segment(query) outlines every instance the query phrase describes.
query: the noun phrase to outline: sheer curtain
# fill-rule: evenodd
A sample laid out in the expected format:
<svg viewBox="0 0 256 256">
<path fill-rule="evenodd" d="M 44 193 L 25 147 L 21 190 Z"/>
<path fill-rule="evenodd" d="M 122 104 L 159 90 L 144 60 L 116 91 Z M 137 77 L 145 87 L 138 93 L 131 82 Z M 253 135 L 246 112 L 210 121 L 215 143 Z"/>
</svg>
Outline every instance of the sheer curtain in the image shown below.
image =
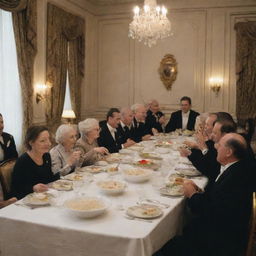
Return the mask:
<svg viewBox="0 0 256 256">
<path fill-rule="evenodd" d="M 14 37 L 11 12 L 0 10 L 0 113 L 2 113 L 5 127 L 3 130 L 13 135 L 15 140 L 18 152 L 21 148 L 22 144 L 22 127 L 23 115 L 22 104 L 21 89 L 18 72 L 17 59 L 15 41 Z"/>
</svg>

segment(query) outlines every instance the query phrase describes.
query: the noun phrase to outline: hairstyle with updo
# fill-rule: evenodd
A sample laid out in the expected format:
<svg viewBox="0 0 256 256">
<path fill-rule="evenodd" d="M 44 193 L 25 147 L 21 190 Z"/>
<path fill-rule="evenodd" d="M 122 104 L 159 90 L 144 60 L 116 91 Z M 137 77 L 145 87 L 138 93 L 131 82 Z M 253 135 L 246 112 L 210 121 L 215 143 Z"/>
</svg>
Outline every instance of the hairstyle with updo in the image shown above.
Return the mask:
<svg viewBox="0 0 256 256">
<path fill-rule="evenodd" d="M 72 125 L 68 124 L 63 124 L 59 126 L 56 132 L 55 139 L 56 143 L 61 144 L 63 143 L 65 139 L 65 135 L 69 132 L 72 131 L 76 131 L 76 130 Z"/>
<path fill-rule="evenodd" d="M 32 149 L 31 145 L 28 143 L 32 142 L 35 142 L 36 140 L 43 131 L 47 131 L 49 132 L 48 128 L 45 126 L 32 126 L 28 128 L 25 136 L 24 144 L 27 149 L 30 150 Z"/>
<path fill-rule="evenodd" d="M 81 136 L 85 135 L 97 126 L 99 126 L 99 123 L 97 119 L 93 118 L 88 118 L 83 121 L 79 122 L 78 126 L 80 134 L 81 134 Z"/>
</svg>

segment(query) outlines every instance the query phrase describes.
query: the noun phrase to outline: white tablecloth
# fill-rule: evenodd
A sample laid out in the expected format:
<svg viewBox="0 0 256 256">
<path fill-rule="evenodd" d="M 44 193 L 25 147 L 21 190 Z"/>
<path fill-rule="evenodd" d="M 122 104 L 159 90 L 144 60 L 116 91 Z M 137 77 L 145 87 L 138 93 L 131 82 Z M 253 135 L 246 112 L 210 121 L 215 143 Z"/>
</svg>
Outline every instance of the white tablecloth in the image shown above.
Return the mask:
<svg viewBox="0 0 256 256">
<path fill-rule="evenodd" d="M 97 181 L 106 179 L 108 175 L 107 173 L 94 174 L 94 182 L 84 185 L 80 192 L 89 195 L 100 195 L 109 200 L 111 205 L 106 214 L 97 217 L 92 219 L 83 219 L 70 215 L 65 208 L 61 207 L 63 201 L 74 196 L 74 191 L 64 192 L 57 192 L 56 206 L 51 206 L 32 209 L 18 205 L 12 205 L 0 210 L 0 256 L 7 256 L 102 256 L 150 256 L 181 230 L 183 222 L 184 208 L 185 201 L 183 197 L 171 198 L 161 196 L 155 187 L 155 180 L 161 180 L 163 176 L 173 171 L 179 159 L 178 153 L 172 150 L 169 154 L 161 154 L 164 159 L 162 166 L 159 171 L 154 172 L 153 176 L 149 182 L 135 184 L 133 183 L 127 183 L 127 188 L 124 194 L 117 196 L 107 196 L 100 193 L 96 185 Z M 155 219 L 150 223 L 134 220 L 129 220 L 124 217 L 126 207 L 134 205 L 138 202 L 139 197 L 156 199 L 171 206 L 167 209 L 163 209 L 163 215 L 159 218 Z M 206 178 L 195 178 L 194 180 L 199 186 L 203 187 L 206 182 Z M 112 177 L 115 179 L 123 179 L 121 174 Z M 120 169 L 126 168 L 126 165 L 121 165 Z M 148 142 L 148 146 L 154 142 Z M 136 154 L 132 157 L 136 159 Z"/>
</svg>

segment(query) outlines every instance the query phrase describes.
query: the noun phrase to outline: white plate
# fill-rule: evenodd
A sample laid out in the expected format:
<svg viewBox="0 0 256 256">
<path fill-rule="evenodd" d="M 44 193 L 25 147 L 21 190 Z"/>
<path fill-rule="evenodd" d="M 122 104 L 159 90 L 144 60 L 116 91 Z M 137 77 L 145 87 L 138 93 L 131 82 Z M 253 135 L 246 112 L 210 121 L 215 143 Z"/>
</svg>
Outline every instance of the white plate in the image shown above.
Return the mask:
<svg viewBox="0 0 256 256">
<path fill-rule="evenodd" d="M 73 181 L 82 181 L 84 179 L 84 175 L 80 173 L 72 173 L 64 176 L 62 176 L 62 179 L 65 179 Z"/>
<path fill-rule="evenodd" d="M 177 197 L 182 196 L 184 195 L 184 191 L 182 190 L 182 186 L 177 186 L 179 185 L 172 187 L 164 187 L 160 188 L 160 192 L 162 195 L 169 196 Z"/>
<path fill-rule="evenodd" d="M 53 188 L 60 191 L 68 191 L 73 189 L 73 183 L 71 181 L 65 180 L 58 180 L 52 183 L 52 188 Z"/>
<path fill-rule="evenodd" d="M 184 168 L 180 169 L 182 168 L 175 168 L 175 170 L 178 174 L 182 174 L 189 177 L 201 176 L 202 175 L 198 170 L 190 168 L 182 169 Z"/>
<path fill-rule="evenodd" d="M 91 173 L 95 173 L 93 174 L 98 173 L 106 171 L 105 170 L 103 167 L 99 166 L 85 166 L 87 167 L 83 167 L 82 170 L 87 171 Z"/>
<path fill-rule="evenodd" d="M 143 169 L 136 168 L 132 169 L 124 170 L 123 173 L 125 179 L 130 182 L 141 183 L 139 182 L 144 182 L 150 179 L 153 171 L 148 169 Z"/>
<path fill-rule="evenodd" d="M 86 218 L 92 218 L 102 214 L 106 211 L 110 204 L 108 200 L 101 198 L 103 197 L 79 197 L 81 198 L 76 198 L 70 199 L 64 202 L 64 206 L 67 211 L 71 214 L 77 217 Z"/>
<path fill-rule="evenodd" d="M 29 194 L 24 198 L 22 200 L 23 203 L 29 205 L 38 206 L 49 205 L 51 202 L 52 195 L 48 193 L 44 192 L 45 193 L 33 193 Z"/>
<path fill-rule="evenodd" d="M 142 152 L 138 155 L 140 155 L 140 157 L 149 159 L 158 160 L 162 160 L 162 156 L 161 158 L 160 155 L 155 153 L 143 152 Z"/>
<path fill-rule="evenodd" d="M 109 181 L 99 181 L 97 184 L 97 185 L 102 192 L 106 194 L 113 195 L 119 194 L 124 192 L 126 185 L 124 182 L 112 180 L 107 180 Z"/>
<path fill-rule="evenodd" d="M 158 206 L 149 204 L 142 204 L 140 205 L 132 206 L 128 208 L 126 214 L 132 217 L 133 217 L 145 219 L 151 219 L 160 217 L 163 213 L 163 212 Z"/>
<path fill-rule="evenodd" d="M 139 160 L 133 163 L 135 164 L 133 165 L 143 168 L 157 170 L 160 166 L 161 165 L 156 162 L 152 160 L 148 159 L 142 159 L 140 160 Z"/>
</svg>

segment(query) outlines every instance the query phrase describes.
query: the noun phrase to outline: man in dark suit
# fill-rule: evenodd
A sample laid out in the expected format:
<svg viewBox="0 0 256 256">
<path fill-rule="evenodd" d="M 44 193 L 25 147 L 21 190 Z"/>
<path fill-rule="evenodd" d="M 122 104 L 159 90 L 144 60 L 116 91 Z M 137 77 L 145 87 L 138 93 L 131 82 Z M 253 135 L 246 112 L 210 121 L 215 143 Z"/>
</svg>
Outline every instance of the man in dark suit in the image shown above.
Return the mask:
<svg viewBox="0 0 256 256">
<path fill-rule="evenodd" d="M 100 136 L 98 139 L 98 145 L 101 146 L 106 147 L 109 151 L 110 153 L 114 153 L 119 151 L 121 148 L 125 148 L 131 145 L 129 141 L 125 142 L 123 141 L 122 136 L 118 131 L 117 129 L 120 122 L 121 117 L 120 116 L 120 111 L 116 108 L 112 108 L 108 111 L 106 119 L 107 121 L 106 123 L 102 125 L 101 129 Z"/>
<path fill-rule="evenodd" d="M 169 121 L 165 129 L 165 132 L 171 132 L 176 130 L 177 129 L 183 129 L 194 130 L 194 129 L 196 118 L 199 114 L 199 113 L 192 110 L 191 109 L 191 98 L 185 96 L 181 98 L 180 101 L 181 110 L 177 111 L 172 113 Z"/>
<path fill-rule="evenodd" d="M 121 135 L 123 144 L 127 142 L 129 142 L 129 145 L 127 143 L 127 146 L 129 146 L 136 144 L 134 143 L 136 142 L 131 139 L 132 137 L 132 131 L 133 127 L 132 125 L 134 116 L 132 111 L 129 107 L 126 107 L 122 108 L 120 113 L 121 115 L 121 120 L 118 126 L 117 130 Z"/>
<path fill-rule="evenodd" d="M 165 122 L 165 118 L 164 114 L 160 111 L 159 104 L 157 100 L 151 100 L 148 105 L 149 107 L 149 111 L 148 109 L 147 114 L 145 122 L 145 126 L 148 133 L 153 135 L 154 134 L 153 131 L 156 133 L 161 132 L 159 133 L 163 132 L 163 128 L 162 126 Z"/>
<path fill-rule="evenodd" d="M 139 142 L 143 140 L 149 140 L 151 136 L 146 129 L 145 124 L 146 113 L 146 109 L 144 105 L 142 104 L 134 104 L 131 108 L 133 112 L 134 116 L 133 121 L 131 133 L 132 134 L 132 138 L 135 142 Z"/>
<path fill-rule="evenodd" d="M 216 146 L 217 150 L 217 160 L 221 165 L 220 172 L 215 181 L 209 189 L 202 193 L 201 191 L 193 181 L 188 181 L 184 182 L 184 193 L 188 200 L 188 204 L 191 210 L 196 216 L 185 228 L 182 236 L 176 237 L 166 244 L 156 255 L 189 256 L 241 256 L 246 246 L 248 227 L 251 209 L 252 183 L 253 172 L 255 171 L 255 162 L 246 160 L 247 147 L 246 142 L 242 136 L 234 133 L 229 133 L 222 137 Z"/>
<path fill-rule="evenodd" d="M 3 118 L 1 113 L 0 115 L 0 163 L 5 161 L 9 159 L 17 158 L 18 156 L 15 143 L 13 136 L 7 133 L 3 132 L 4 127 L 4 123 Z"/>
</svg>

